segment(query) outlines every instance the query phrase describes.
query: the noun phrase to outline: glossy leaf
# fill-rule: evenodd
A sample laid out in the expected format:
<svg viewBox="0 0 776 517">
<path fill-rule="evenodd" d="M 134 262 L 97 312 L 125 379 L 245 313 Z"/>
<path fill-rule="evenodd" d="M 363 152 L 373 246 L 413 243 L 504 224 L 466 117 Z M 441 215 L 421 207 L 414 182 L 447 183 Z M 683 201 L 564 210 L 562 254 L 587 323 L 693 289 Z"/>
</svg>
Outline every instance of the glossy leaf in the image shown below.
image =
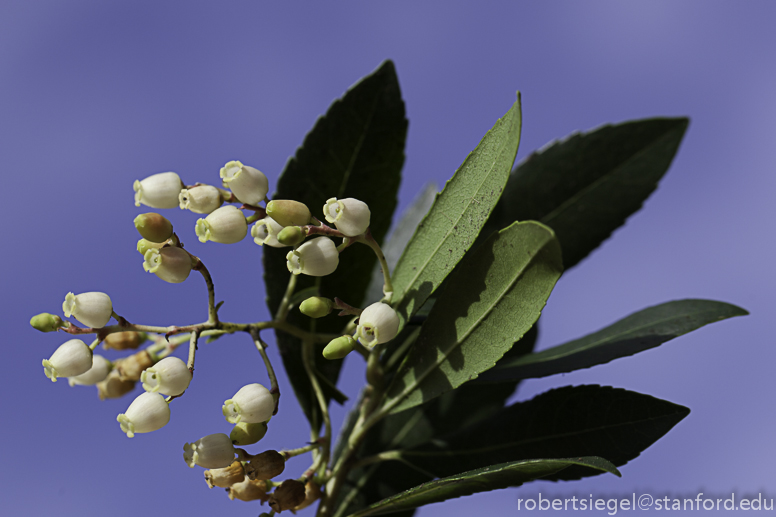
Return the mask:
<svg viewBox="0 0 776 517">
<path fill-rule="evenodd" d="M 420 223 L 431 207 L 437 194 L 437 186 L 430 183 L 425 185 L 402 215 L 401 219 L 392 230 L 387 241 L 382 247 L 390 272 L 393 272 L 404 250 L 417 229 Z M 379 263 L 375 265 L 367 295 L 367 305 L 381 300 L 383 296 L 384 277 Z"/>
<path fill-rule="evenodd" d="M 384 409 L 396 412 L 418 405 L 457 387 L 493 366 L 537 320 L 562 270 L 560 249 L 551 229 L 536 222 L 516 223 L 494 235 L 465 260 L 450 279 L 424 323 L 418 338 L 388 389 Z"/>
<path fill-rule="evenodd" d="M 537 220 L 551 227 L 555 232 L 563 250 L 564 268 L 569 270 L 602 243 L 636 211 L 655 189 L 659 181 L 668 169 L 682 139 L 689 122 L 688 118 L 654 118 L 603 126 L 590 132 L 574 134 L 562 141 L 551 144 L 532 154 L 516 167 L 488 224 L 488 231 L 497 230 L 519 220 Z"/>
<path fill-rule="evenodd" d="M 418 507 L 476 493 L 518 486 L 530 481 L 543 478 L 572 466 L 582 469 L 596 471 L 596 473 L 607 472 L 620 476 L 619 472 L 610 462 L 598 457 L 575 457 L 576 458 L 540 459 L 502 463 L 458 474 L 426 483 L 376 503 L 361 511 L 354 513 L 349 517 L 363 517 L 387 514 Z"/>
<path fill-rule="evenodd" d="M 710 300 L 687 299 L 664 303 L 637 312 L 601 330 L 570 342 L 541 351 L 504 361 L 481 376 L 480 381 L 499 381 L 541 377 L 590 367 L 656 347 L 665 342 L 708 324 L 732 317 L 745 315 L 749 312 L 734 305 Z"/>
<path fill-rule="evenodd" d="M 456 265 L 474 242 L 502 193 L 515 158 L 520 138 L 521 122 L 520 94 L 512 107 L 486 134 L 437 196 L 432 207 L 417 229 L 399 260 L 393 275 L 394 292 L 392 303 L 404 323 L 413 315 Z"/>
<path fill-rule="evenodd" d="M 447 476 L 463 470 L 479 468 L 496 462 L 517 461 L 533 458 L 591 456 L 605 457 L 618 467 L 633 459 L 665 434 L 689 413 L 688 408 L 642 394 L 614 388 L 594 385 L 556 388 L 525 402 L 515 404 L 476 425 L 412 450 L 402 452 L 402 459 L 437 476 Z M 577 469 L 570 469 L 548 477 L 557 480 L 577 479 L 586 475 Z"/>
<path fill-rule="evenodd" d="M 404 107 L 393 63 L 387 60 L 379 68 L 352 87 L 343 97 L 332 104 L 326 114 L 319 119 L 279 178 L 273 199 L 293 199 L 305 203 L 314 215 L 321 218 L 323 205 L 331 197 L 354 197 L 367 203 L 371 211 L 371 233 L 381 243 L 389 226 L 395 206 L 403 161 L 407 124 Z M 337 296 L 355 306 L 361 305 L 376 261 L 374 254 L 366 245 L 352 246 L 341 254 L 338 270 L 331 275 L 315 279 L 300 275 L 297 284 L 297 291 L 316 286 L 321 296 L 332 298 Z M 295 393 L 305 414 L 315 428 L 321 425 L 320 415 L 301 357 L 301 341 L 279 330 L 277 340 L 282 359 Z M 275 314 L 285 292 L 289 274 L 286 268 L 287 248 L 276 249 L 263 246 L 265 279 L 270 313 Z M 288 316 L 289 322 L 302 328 L 323 333 L 339 333 L 346 322 L 342 318 L 331 316 L 313 321 L 293 309 Z M 323 360 L 318 346 L 315 354 L 316 368 L 333 386 L 336 382 L 342 361 Z"/>
</svg>

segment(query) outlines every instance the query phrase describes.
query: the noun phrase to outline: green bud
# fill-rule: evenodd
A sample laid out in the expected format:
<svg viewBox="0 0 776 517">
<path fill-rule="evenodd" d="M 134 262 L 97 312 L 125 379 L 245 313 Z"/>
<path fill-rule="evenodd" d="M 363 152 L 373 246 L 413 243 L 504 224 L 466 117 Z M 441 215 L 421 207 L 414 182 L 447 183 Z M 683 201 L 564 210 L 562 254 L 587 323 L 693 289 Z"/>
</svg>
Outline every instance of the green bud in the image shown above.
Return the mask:
<svg viewBox="0 0 776 517">
<path fill-rule="evenodd" d="M 329 314 L 333 307 L 333 301 L 327 298 L 315 296 L 317 297 L 312 297 L 305 300 L 300 304 L 300 311 L 305 315 L 312 318 L 320 318 Z"/>
<path fill-rule="evenodd" d="M 305 232 L 298 226 L 286 226 L 278 233 L 277 240 L 282 244 L 295 247 L 302 243 L 306 237 Z"/>
<path fill-rule="evenodd" d="M 163 243 L 173 236 L 173 227 L 171 222 L 161 215 L 154 213 L 139 214 L 134 220 L 135 227 L 143 238 L 155 243 Z"/>
<path fill-rule="evenodd" d="M 265 435 L 267 431 L 267 422 L 255 423 L 251 423 L 241 422 L 236 424 L 230 434 L 230 439 L 234 445 L 243 446 L 254 444 L 261 440 Z"/>
<path fill-rule="evenodd" d="M 63 326 L 63 320 L 58 316 L 48 313 L 41 313 L 31 318 L 30 323 L 33 328 L 42 332 L 52 332 Z"/>
<path fill-rule="evenodd" d="M 323 354 L 324 358 L 332 360 L 333 359 L 340 359 L 344 357 L 354 350 L 357 341 L 351 336 L 345 335 L 330 341 L 324 349 Z"/>
<path fill-rule="evenodd" d="M 309 208 L 304 204 L 300 202 L 292 200 L 273 200 L 268 203 L 266 207 L 266 214 L 282 226 L 301 226 L 309 224 L 312 217 Z"/>
</svg>

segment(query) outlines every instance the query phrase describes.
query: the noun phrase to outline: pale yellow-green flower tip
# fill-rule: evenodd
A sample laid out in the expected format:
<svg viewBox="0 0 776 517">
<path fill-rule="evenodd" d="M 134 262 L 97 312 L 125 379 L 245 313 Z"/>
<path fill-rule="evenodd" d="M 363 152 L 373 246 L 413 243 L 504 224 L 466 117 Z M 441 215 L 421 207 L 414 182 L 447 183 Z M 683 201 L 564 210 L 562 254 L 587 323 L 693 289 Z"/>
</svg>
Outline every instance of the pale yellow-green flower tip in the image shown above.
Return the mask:
<svg viewBox="0 0 776 517">
<path fill-rule="evenodd" d="M 324 349 L 323 354 L 324 358 L 331 360 L 336 359 L 342 359 L 355 349 L 356 341 L 352 336 L 346 335 L 330 341 Z"/>
<path fill-rule="evenodd" d="M 237 446 L 245 446 L 254 444 L 261 440 L 265 435 L 267 431 L 267 422 L 254 423 L 240 422 L 234 426 L 230 434 L 230 438 L 233 444 Z"/>
<path fill-rule="evenodd" d="M 30 323 L 32 327 L 41 332 L 52 332 L 63 326 L 63 320 L 58 316 L 48 313 L 41 313 L 31 318 Z"/>
<path fill-rule="evenodd" d="M 289 226 L 284 228 L 278 233 L 277 240 L 282 244 L 288 246 L 293 246 L 295 247 L 302 243 L 307 236 L 300 226 Z"/>
<path fill-rule="evenodd" d="M 165 245 L 162 243 L 158 243 L 152 242 L 146 239 L 140 239 L 137 244 L 137 250 L 140 254 L 144 256 L 149 249 L 158 249 L 163 247 Z"/>
<path fill-rule="evenodd" d="M 134 220 L 134 225 L 142 237 L 154 243 L 163 243 L 169 239 L 173 233 L 173 227 L 170 221 L 161 215 L 156 213 L 145 213 L 137 216 Z"/>
<path fill-rule="evenodd" d="M 298 201 L 292 200 L 273 200 L 268 203 L 266 207 L 266 214 L 271 217 L 282 226 L 301 226 L 309 224 L 312 216 L 309 208 L 304 204 Z"/>
<path fill-rule="evenodd" d="M 320 318 L 329 314 L 333 307 L 333 301 L 327 298 L 315 296 L 317 297 L 311 297 L 303 301 L 300 305 L 300 311 L 305 315 L 312 318 Z"/>
</svg>

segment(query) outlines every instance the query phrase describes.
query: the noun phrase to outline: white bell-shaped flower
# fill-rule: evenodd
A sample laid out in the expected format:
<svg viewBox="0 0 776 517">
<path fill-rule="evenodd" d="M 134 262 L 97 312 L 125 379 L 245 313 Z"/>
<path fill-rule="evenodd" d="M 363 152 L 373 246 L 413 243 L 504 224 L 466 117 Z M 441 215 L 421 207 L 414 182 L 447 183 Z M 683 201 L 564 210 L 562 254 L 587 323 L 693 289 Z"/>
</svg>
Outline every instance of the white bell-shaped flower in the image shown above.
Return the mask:
<svg viewBox="0 0 776 517">
<path fill-rule="evenodd" d="M 217 209 L 211 213 L 204 219 L 199 219 L 196 224 L 195 232 L 201 242 L 206 242 L 210 240 L 221 243 L 230 244 L 238 242 L 246 236 L 247 232 L 247 224 L 246 219 L 243 213 L 233 205 L 228 205 Z"/>
<path fill-rule="evenodd" d="M 113 312 L 111 299 L 107 294 L 100 292 L 89 292 L 76 295 L 71 292 L 67 294 L 62 306 L 65 317 L 74 317 L 80 322 L 89 327 L 98 328 L 102 328 L 107 324 L 111 317 Z"/>
<path fill-rule="evenodd" d="M 364 310 L 360 316 L 356 332 L 356 337 L 361 344 L 367 347 L 371 348 L 378 344 L 387 342 L 394 338 L 398 332 L 399 326 L 399 318 L 395 310 L 385 303 L 378 302 L 371 305 Z"/>
<path fill-rule="evenodd" d="M 187 388 L 192 378 L 191 373 L 186 364 L 179 358 L 170 356 L 162 359 L 153 366 L 145 369 L 141 374 L 140 380 L 144 389 L 148 392 L 154 393 L 157 392 L 172 396 L 176 396 L 182 394 Z"/>
<path fill-rule="evenodd" d="M 209 469 L 224 468 L 232 464 L 235 458 L 235 450 L 230 438 L 226 434 L 220 433 L 216 433 L 204 437 L 192 443 L 186 443 L 184 446 L 184 459 L 189 466 L 193 468 L 195 464 Z"/>
<path fill-rule="evenodd" d="M 209 214 L 221 206 L 223 202 L 219 189 L 210 185 L 199 185 L 189 189 L 182 189 L 179 194 L 179 205 L 181 209 L 187 209 L 195 213 L 204 214 Z"/>
<path fill-rule="evenodd" d="M 179 205 L 179 193 L 184 186 L 177 173 L 171 172 L 165 172 L 152 175 L 142 180 L 136 180 L 133 186 L 135 193 L 135 206 L 140 206 L 141 203 L 152 208 L 173 208 Z"/>
<path fill-rule="evenodd" d="M 338 230 L 346 236 L 351 237 L 363 234 L 366 231 L 370 224 L 371 213 L 367 204 L 359 200 L 352 198 L 348 198 L 339 200 L 335 197 L 328 199 L 323 209 L 324 214 L 327 221 L 334 224 Z"/>
<path fill-rule="evenodd" d="M 45 375 L 54 382 L 60 377 L 74 377 L 86 373 L 92 366 L 92 351 L 81 339 L 72 339 L 59 346 L 49 359 L 44 359 L 42 363 Z"/>
<path fill-rule="evenodd" d="M 145 271 L 156 274 L 161 279 L 170 283 L 182 283 L 189 275 L 192 269 L 191 256 L 181 248 L 175 247 L 166 247 L 161 249 L 151 248 L 145 252 L 143 267 Z"/>
<path fill-rule="evenodd" d="M 308 241 L 287 254 L 287 267 L 290 272 L 297 275 L 302 273 L 311 276 L 324 276 L 333 273 L 337 268 L 339 261 L 339 253 L 333 241 L 327 237 L 320 237 Z"/>
<path fill-rule="evenodd" d="M 94 385 L 104 380 L 111 370 L 111 363 L 101 355 L 95 354 L 93 357 L 91 368 L 86 372 L 82 374 L 68 378 L 68 382 L 71 387 L 77 385 Z"/>
<path fill-rule="evenodd" d="M 275 406 L 275 402 L 274 398 L 267 388 L 257 383 L 253 383 L 242 387 L 232 398 L 225 401 L 223 406 L 222 411 L 228 422 L 235 424 L 242 422 L 251 423 L 267 422 L 272 416 Z"/>
<path fill-rule="evenodd" d="M 251 230 L 251 235 L 253 238 L 255 243 L 261 246 L 265 244 L 269 246 L 278 248 L 287 246 L 281 243 L 276 239 L 283 227 L 272 218 L 268 216 L 257 221 Z"/>
<path fill-rule="evenodd" d="M 268 180 L 266 176 L 257 169 L 244 165 L 238 161 L 229 161 L 220 171 L 220 176 L 225 184 L 242 203 L 256 206 L 265 199 L 269 189 Z"/>
<path fill-rule="evenodd" d="M 170 420 L 170 412 L 169 405 L 165 400 L 163 396 L 157 393 L 146 393 L 141 394 L 131 403 L 126 412 L 118 415 L 117 420 L 120 424 L 121 430 L 126 433 L 129 438 L 134 437 L 134 434 L 151 432 L 159 429 L 165 426 Z"/>
</svg>

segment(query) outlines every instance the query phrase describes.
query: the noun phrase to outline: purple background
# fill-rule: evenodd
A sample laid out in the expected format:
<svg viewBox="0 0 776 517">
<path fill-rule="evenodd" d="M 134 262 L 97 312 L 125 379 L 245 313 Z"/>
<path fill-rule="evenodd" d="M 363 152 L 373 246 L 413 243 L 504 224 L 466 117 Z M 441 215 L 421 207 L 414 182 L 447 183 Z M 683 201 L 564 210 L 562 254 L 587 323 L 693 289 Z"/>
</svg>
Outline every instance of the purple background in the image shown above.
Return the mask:
<svg viewBox="0 0 776 517">
<path fill-rule="evenodd" d="M 65 293 L 98 290 L 110 293 L 117 311 L 134 322 L 160 325 L 189 323 L 205 319 L 206 290 L 198 277 L 171 286 L 142 271 L 132 219 L 146 210 L 132 206 L 132 181 L 157 172 L 176 170 L 186 182 L 217 182 L 219 167 L 232 158 L 257 167 L 274 180 L 320 114 L 353 83 L 389 58 L 395 61 L 410 123 L 399 209 L 403 210 L 426 181 L 442 185 L 522 90 L 525 122 L 518 159 L 551 140 L 605 123 L 652 116 L 691 116 L 691 126 L 669 173 L 645 207 L 582 264 L 563 277 L 546 307 L 539 346 L 544 348 L 596 330 L 638 309 L 673 299 L 696 297 L 724 300 L 751 310 L 751 316 L 717 323 L 642 354 L 588 370 L 524 383 L 514 399 L 524 400 L 555 386 L 589 383 L 624 387 L 691 407 L 691 416 L 622 470 L 623 479 L 608 475 L 562 485 L 542 482 L 426 507 L 419 515 L 515 515 L 517 497 L 592 495 L 629 497 L 632 491 L 693 497 L 698 493 L 743 496 L 761 491 L 776 497 L 773 297 L 776 77 L 774 65 L 776 5 L 770 2 L 651 1 L 639 2 L 346 2 L 342 3 L 5 1 L 0 4 L 0 146 L 4 190 L 2 274 L 4 345 L 2 388 L 1 504 L 9 515 L 231 514 L 255 516 L 259 505 L 228 500 L 220 489 L 207 490 L 200 468 L 189 469 L 182 460 L 182 443 L 231 428 L 220 414 L 221 403 L 246 382 L 266 382 L 266 373 L 249 339 L 241 334 L 199 349 L 197 375 L 187 394 L 172 405 L 172 421 L 160 431 L 127 439 L 115 420 L 133 397 L 99 402 L 93 388 L 48 382 L 40 365 L 67 336 L 32 331 L 27 320 L 40 311 L 59 313 Z M 259 248 L 248 239 L 236 245 L 200 244 L 192 233 L 196 215 L 175 209 L 166 211 L 188 248 L 209 264 L 226 321 L 266 320 Z M 300 447 L 309 434 L 284 377 L 282 406 L 259 450 Z M 362 380 L 360 358 L 347 361 L 344 389 L 353 397 Z M 307 467 L 307 458 L 291 460 L 285 474 L 294 478 Z"/>
</svg>

